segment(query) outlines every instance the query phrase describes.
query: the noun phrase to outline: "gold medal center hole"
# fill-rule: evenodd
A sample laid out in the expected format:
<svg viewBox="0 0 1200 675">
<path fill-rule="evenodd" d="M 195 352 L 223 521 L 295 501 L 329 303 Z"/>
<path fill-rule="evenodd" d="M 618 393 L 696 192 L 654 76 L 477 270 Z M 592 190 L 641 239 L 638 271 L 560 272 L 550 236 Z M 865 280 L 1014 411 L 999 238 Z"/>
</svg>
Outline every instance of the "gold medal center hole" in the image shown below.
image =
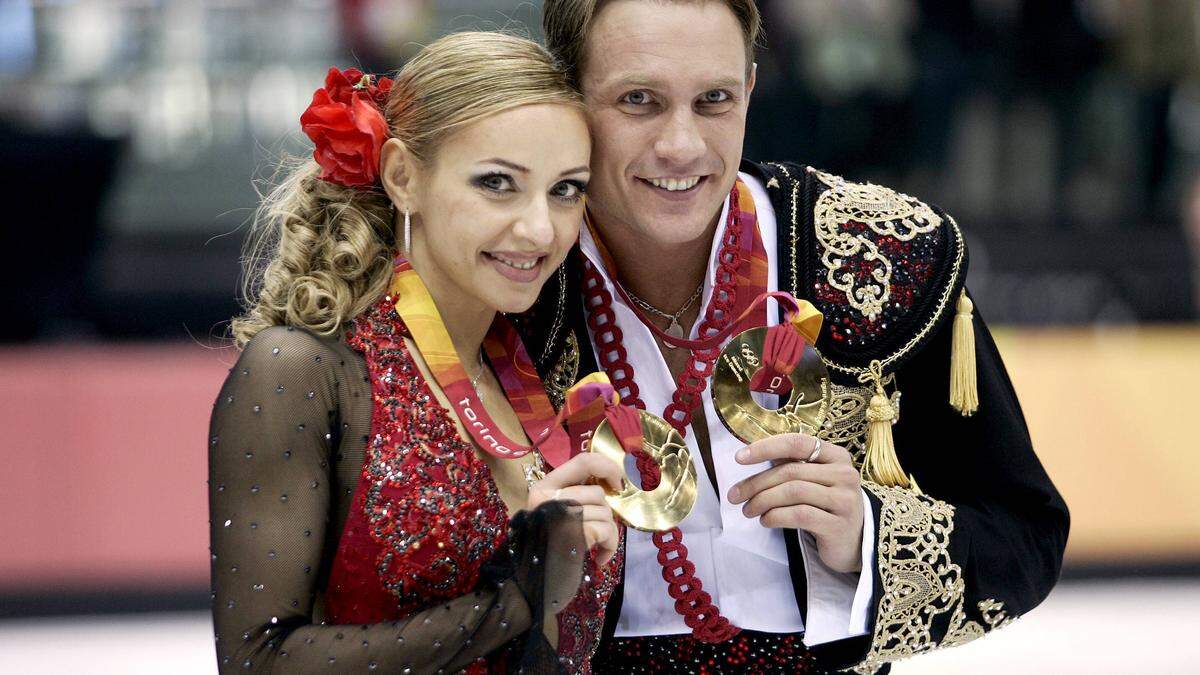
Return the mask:
<svg viewBox="0 0 1200 675">
<path fill-rule="evenodd" d="M 637 460 L 632 454 L 626 453 L 624 457 L 623 465 L 625 476 L 629 483 L 641 490 L 642 486 L 641 474 L 637 467 Z"/>
<path fill-rule="evenodd" d="M 777 411 L 785 406 L 790 396 L 781 396 L 773 394 L 764 393 L 751 390 L 750 395 L 753 401 L 766 410 Z"/>
</svg>

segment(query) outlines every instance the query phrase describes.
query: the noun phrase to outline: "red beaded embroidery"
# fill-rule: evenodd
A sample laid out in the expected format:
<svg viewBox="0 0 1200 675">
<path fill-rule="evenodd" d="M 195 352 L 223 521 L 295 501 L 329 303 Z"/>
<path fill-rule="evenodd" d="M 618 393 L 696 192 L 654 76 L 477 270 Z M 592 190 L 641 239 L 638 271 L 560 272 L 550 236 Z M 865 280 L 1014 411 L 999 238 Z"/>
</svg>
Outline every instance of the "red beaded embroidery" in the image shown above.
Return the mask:
<svg viewBox="0 0 1200 675">
<path fill-rule="evenodd" d="M 670 635 L 617 638 L 611 641 L 596 658 L 593 665 L 596 672 L 619 673 L 626 675 L 669 675 L 677 673 L 691 675 L 708 675 L 724 673 L 789 673 L 793 675 L 823 673 L 803 643 L 800 634 L 767 634 L 744 630 L 730 641 L 719 645 L 707 644 Z"/>
<path fill-rule="evenodd" d="M 677 528 L 653 534 L 652 540 L 658 550 L 657 558 L 676 609 L 697 640 L 709 643 L 729 641 L 741 631 L 721 614 L 695 573 L 695 565 L 688 560 L 681 531 Z M 587 322 L 597 347 L 597 358 L 625 403 L 645 410 L 623 342 L 623 333 L 616 324 L 616 316 L 612 309 L 612 295 L 605 287 L 604 280 L 591 261 L 584 258 L 584 287 Z M 738 285 L 737 272 L 743 256 L 739 255 L 741 235 L 738 227 L 726 227 L 717 260 L 718 264 L 711 300 L 698 330 L 699 335 L 706 336 L 720 330 L 733 319 Z M 663 414 L 664 419 L 684 437 L 692 419 L 692 412 L 699 404 L 720 352 L 719 348 L 691 351 L 685 368 L 677 380 L 677 388 Z M 644 453 L 634 453 L 644 490 L 653 490 L 659 483 L 658 466 Z M 731 220 L 738 212 L 737 190 L 735 186 L 730 207 Z"/>
<path fill-rule="evenodd" d="M 448 412 L 438 403 L 404 343 L 407 330 L 386 298 L 357 317 L 346 338 L 349 345 L 364 356 L 371 382 L 373 399 L 371 429 L 360 477 L 330 573 L 325 603 L 329 623 L 372 623 L 397 620 L 444 600 L 464 595 L 476 586 L 482 566 L 508 541 L 508 512 L 488 467 L 458 431 Z M 558 654 L 573 671 L 588 672 L 587 661 L 598 642 L 607 601 L 615 587 L 622 560 L 619 555 L 602 570 L 587 556 L 585 582 L 570 604 L 558 614 L 561 635 Z M 474 662 L 467 672 L 487 672 L 487 660 Z"/>
<path fill-rule="evenodd" d="M 839 232 L 852 241 L 858 240 L 870 243 L 876 253 L 869 257 L 860 255 L 838 257 L 841 266 L 833 272 L 826 273 L 821 257 L 829 253 L 818 251 L 809 264 L 811 271 L 811 298 L 825 317 L 825 330 L 838 349 L 862 353 L 879 346 L 880 342 L 888 340 L 904 322 L 913 320 L 915 309 L 930 296 L 937 281 L 939 261 L 945 260 L 950 242 L 945 230 L 940 228 L 905 238 L 879 233 L 864 223 L 851 220 L 840 225 Z M 834 287 L 829 280 L 834 277 L 853 280 L 854 287 L 859 288 L 879 284 L 877 276 L 885 264 L 891 275 L 887 301 L 878 315 L 870 318 L 851 305 L 844 290 Z"/>
<path fill-rule="evenodd" d="M 364 355 L 372 385 L 372 420 L 363 469 L 331 575 L 327 609 L 333 619 L 369 623 L 400 618 L 438 600 L 458 596 L 475 586 L 482 564 L 506 540 L 507 510 L 486 466 L 461 437 L 446 411 L 438 404 L 404 344 L 404 325 L 389 314 L 392 305 L 385 300 L 357 318 L 347 344 Z"/>
</svg>

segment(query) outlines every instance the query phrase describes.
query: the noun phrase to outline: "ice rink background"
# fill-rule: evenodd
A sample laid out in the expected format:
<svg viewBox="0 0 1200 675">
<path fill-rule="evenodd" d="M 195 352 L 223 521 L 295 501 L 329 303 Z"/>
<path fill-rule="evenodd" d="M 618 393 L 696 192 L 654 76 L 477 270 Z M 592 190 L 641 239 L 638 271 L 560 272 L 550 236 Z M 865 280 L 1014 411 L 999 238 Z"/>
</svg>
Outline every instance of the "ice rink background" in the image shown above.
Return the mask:
<svg viewBox="0 0 1200 675">
<path fill-rule="evenodd" d="M 892 672 L 898 675 L 1123 675 L 1182 675 L 1195 673 L 1200 651 L 1197 645 L 1195 612 L 1200 600 L 1200 581 L 1105 582 L 1064 583 L 1034 612 L 982 640 L 897 663 Z M 58 675 L 65 672 L 83 675 L 149 675 L 169 672 L 176 675 L 213 675 L 216 671 L 209 614 L 195 612 L 107 617 L 0 621 L 0 672 L 31 675 Z"/>
<path fill-rule="evenodd" d="M 0 179 L 15 206 L 0 228 L 0 287 L 6 291 L 0 349 L 0 673 L 212 673 L 215 669 L 207 612 L 205 441 L 209 405 L 232 358 L 220 339 L 235 304 L 244 223 L 256 200 L 252 178 L 268 176 L 279 153 L 304 151 L 296 120 L 329 65 L 392 70 L 432 37 L 453 29 L 504 27 L 536 36 L 539 0 L 0 0 Z M 965 228 L 971 250 L 969 285 L 996 336 L 1028 419 L 1035 447 L 1073 512 L 1064 580 L 1043 606 L 985 640 L 897 665 L 895 673 L 1200 673 L 1196 610 L 1200 603 L 1200 463 L 1194 429 L 1200 362 L 1200 6 L 1198 0 L 882 0 L 860 1 L 758 0 L 767 25 L 746 139 L 747 157 L 799 160 L 850 178 L 883 183 L 942 206 Z"/>
</svg>

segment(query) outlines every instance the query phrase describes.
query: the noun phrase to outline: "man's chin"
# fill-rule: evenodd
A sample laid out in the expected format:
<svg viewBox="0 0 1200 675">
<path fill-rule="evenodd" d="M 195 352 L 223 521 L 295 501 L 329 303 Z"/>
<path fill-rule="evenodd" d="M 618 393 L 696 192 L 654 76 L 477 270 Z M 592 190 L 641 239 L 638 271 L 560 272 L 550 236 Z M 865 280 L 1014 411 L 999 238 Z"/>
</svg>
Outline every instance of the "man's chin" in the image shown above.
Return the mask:
<svg viewBox="0 0 1200 675">
<path fill-rule="evenodd" d="M 637 206 L 635 221 L 643 236 L 666 245 L 688 243 L 711 235 L 710 227 L 723 209 L 724 195 L 718 195 L 711 184 L 706 189 L 683 200 L 654 198 L 642 191 L 641 198 L 633 201 Z"/>
<path fill-rule="evenodd" d="M 691 213 L 682 216 L 671 214 L 662 214 L 657 217 L 650 215 L 641 215 L 636 222 L 635 227 L 645 239 L 661 246 L 676 246 L 709 239 L 711 234 L 708 226 L 711 222 L 711 218 L 703 220 Z"/>
</svg>

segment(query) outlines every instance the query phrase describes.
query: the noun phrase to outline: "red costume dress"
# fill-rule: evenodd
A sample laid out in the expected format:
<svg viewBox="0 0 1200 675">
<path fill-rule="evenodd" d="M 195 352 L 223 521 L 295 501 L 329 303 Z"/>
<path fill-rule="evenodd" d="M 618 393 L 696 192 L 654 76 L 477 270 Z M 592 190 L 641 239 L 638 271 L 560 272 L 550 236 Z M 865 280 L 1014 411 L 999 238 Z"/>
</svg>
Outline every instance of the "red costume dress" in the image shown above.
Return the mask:
<svg viewBox="0 0 1200 675">
<path fill-rule="evenodd" d="M 382 672 L 554 672 L 587 672 L 620 562 L 598 569 L 587 554 L 577 509 L 555 502 L 510 519 L 488 467 L 438 403 L 404 343 L 407 330 L 385 299 L 357 318 L 344 343 L 321 339 L 299 330 L 272 327 L 249 342 L 215 404 L 210 437 L 210 487 L 213 593 L 218 659 L 221 670 L 378 670 Z M 558 634 L 557 650 L 552 650 L 543 633 Z"/>
</svg>

